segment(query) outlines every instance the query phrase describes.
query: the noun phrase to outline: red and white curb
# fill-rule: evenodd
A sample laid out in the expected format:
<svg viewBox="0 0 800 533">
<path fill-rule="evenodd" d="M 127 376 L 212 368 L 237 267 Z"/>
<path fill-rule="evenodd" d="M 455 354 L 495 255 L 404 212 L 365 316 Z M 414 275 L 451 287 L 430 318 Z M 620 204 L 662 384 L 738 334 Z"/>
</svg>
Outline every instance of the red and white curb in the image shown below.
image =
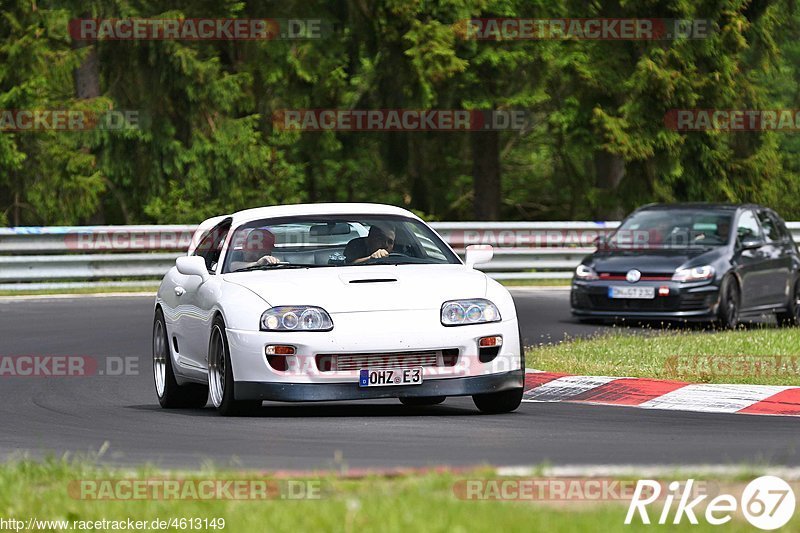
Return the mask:
<svg viewBox="0 0 800 533">
<path fill-rule="evenodd" d="M 628 406 L 650 409 L 674 410 L 700 412 L 800 416 L 800 387 L 784 386 L 709 384 L 694 384 L 686 382 L 638 378 L 625 378 L 598 376 L 581 376 L 528 370 L 526 374 L 523 401 L 534 402 L 563 402 Z"/>
</svg>

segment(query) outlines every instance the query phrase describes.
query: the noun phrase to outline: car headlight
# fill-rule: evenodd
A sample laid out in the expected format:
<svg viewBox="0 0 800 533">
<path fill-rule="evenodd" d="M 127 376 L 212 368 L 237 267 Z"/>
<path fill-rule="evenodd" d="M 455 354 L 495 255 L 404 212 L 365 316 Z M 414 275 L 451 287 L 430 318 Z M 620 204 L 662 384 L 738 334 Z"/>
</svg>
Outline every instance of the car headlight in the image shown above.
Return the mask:
<svg viewBox="0 0 800 533">
<path fill-rule="evenodd" d="M 468 299 L 466 300 L 458 300 L 448 301 L 443 304 L 441 310 L 441 323 L 445 326 L 456 326 L 500 321 L 501 317 L 498 308 L 491 302 L 484 299 Z"/>
<path fill-rule="evenodd" d="M 589 266 L 581 264 L 576 267 L 575 274 L 576 278 L 584 280 L 594 280 L 598 279 L 598 276 L 594 269 Z"/>
<path fill-rule="evenodd" d="M 262 314 L 260 323 L 262 331 L 330 331 L 333 327 L 333 323 L 329 314 L 323 308 L 312 306 L 280 306 L 269 309 Z"/>
<path fill-rule="evenodd" d="M 714 267 L 705 265 L 707 266 L 703 266 L 690 268 L 678 268 L 672 277 L 673 281 L 685 282 L 686 281 L 698 281 L 707 280 L 713 278 L 715 274 Z"/>
</svg>

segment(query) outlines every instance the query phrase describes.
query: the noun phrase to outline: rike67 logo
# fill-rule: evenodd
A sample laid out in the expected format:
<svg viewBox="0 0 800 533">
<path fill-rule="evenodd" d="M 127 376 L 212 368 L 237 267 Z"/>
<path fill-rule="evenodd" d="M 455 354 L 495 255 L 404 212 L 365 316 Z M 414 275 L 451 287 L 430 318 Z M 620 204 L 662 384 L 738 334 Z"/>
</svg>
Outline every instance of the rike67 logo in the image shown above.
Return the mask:
<svg viewBox="0 0 800 533">
<path fill-rule="evenodd" d="M 721 525 L 731 521 L 734 515 L 741 513 L 752 526 L 762 530 L 775 530 L 787 524 L 794 514 L 796 503 L 794 491 L 787 482 L 777 476 L 762 476 L 750 482 L 743 490 L 739 499 L 730 494 L 721 494 L 706 502 L 709 494 L 701 494 L 691 499 L 698 491 L 693 491 L 694 479 L 689 479 L 683 484 L 677 481 L 669 483 L 667 493 L 662 497 L 662 484 L 653 480 L 638 480 L 624 523 L 630 525 L 637 515 L 643 524 L 651 524 L 651 519 L 647 506 L 663 499 L 663 506 L 659 506 L 661 511 L 656 521 L 657 510 L 653 509 L 653 519 L 659 524 L 680 524 L 684 519 L 694 525 L 698 524 L 698 514 L 710 525 Z M 698 508 L 705 506 L 703 514 Z"/>
</svg>

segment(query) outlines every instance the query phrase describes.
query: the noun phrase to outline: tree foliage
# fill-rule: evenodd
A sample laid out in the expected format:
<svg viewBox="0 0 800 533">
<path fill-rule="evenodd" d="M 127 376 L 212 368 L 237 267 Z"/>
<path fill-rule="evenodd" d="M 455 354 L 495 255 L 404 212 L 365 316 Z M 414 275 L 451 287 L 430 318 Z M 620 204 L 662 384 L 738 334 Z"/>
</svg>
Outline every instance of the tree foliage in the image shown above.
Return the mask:
<svg viewBox="0 0 800 533">
<path fill-rule="evenodd" d="M 40 109 L 135 110 L 139 125 L 121 130 L 0 132 L 0 225 L 195 222 L 212 215 L 254 206 L 307 201 L 372 201 L 402 205 L 433 219 L 558 219 L 615 218 L 643 202 L 692 200 L 764 202 L 790 218 L 800 217 L 794 197 L 800 190 L 800 139 L 786 132 L 677 132 L 665 127 L 664 116 L 672 109 L 790 109 L 799 107 L 800 21 L 794 3 L 786 0 L 600 0 L 596 2 L 497 0 L 370 0 L 261 2 L 136 0 L 76 1 L 7 0 L 0 3 L 0 110 Z M 113 18 L 321 18 L 333 29 L 320 39 L 255 41 L 104 41 L 75 44 L 67 31 L 69 20 L 80 17 Z M 491 134 L 468 132 L 299 132 L 276 129 L 271 118 L 278 109 L 522 109 L 529 116 L 524 130 Z M 483 41 L 463 38 L 463 20 L 480 17 L 709 19 L 715 28 L 707 38 L 642 41 L 538 40 Z M 77 88 L 86 75 L 99 91 L 88 95 Z"/>
</svg>

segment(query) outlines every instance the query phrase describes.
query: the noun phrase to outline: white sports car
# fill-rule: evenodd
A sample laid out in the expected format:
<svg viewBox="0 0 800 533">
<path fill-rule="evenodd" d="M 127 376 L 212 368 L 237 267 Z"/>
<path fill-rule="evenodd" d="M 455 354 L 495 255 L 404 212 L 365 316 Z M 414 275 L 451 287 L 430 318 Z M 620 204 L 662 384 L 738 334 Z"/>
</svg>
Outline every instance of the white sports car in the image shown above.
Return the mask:
<svg viewBox="0 0 800 533">
<path fill-rule="evenodd" d="M 465 265 L 437 233 L 415 215 L 399 207 L 371 204 L 308 204 L 258 208 L 210 219 L 200 225 L 187 256 L 180 257 L 163 279 L 156 298 L 153 337 L 153 359 L 156 393 L 162 407 L 203 407 L 209 398 L 223 416 L 247 412 L 264 401 L 315 401 L 396 398 L 408 406 L 440 404 L 447 396 L 472 396 L 477 407 L 485 413 L 512 412 L 521 403 L 524 374 L 521 343 L 514 301 L 504 287 L 473 267 L 492 258 L 491 246 L 468 246 Z"/>
</svg>

